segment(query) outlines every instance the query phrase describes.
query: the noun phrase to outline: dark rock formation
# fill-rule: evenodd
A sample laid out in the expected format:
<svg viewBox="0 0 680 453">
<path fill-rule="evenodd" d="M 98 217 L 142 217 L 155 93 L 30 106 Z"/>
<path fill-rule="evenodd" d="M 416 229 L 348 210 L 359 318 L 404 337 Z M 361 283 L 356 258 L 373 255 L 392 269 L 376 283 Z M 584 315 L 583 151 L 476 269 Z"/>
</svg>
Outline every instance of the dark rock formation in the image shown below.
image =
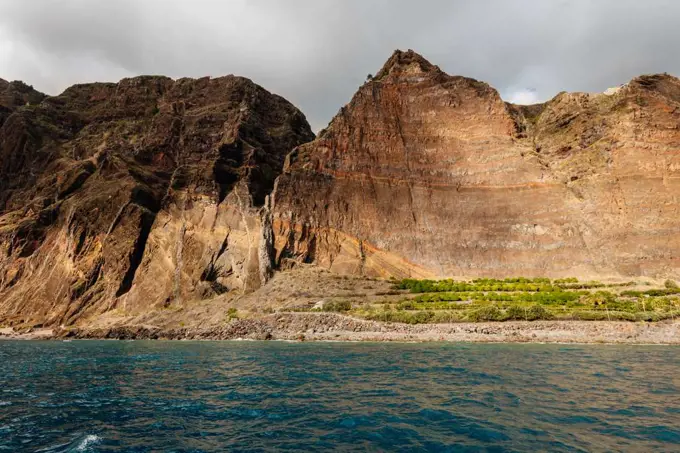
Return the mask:
<svg viewBox="0 0 680 453">
<path fill-rule="evenodd" d="M 128 314 L 213 296 L 229 290 L 248 290 L 260 286 L 260 212 L 288 153 L 294 147 L 314 138 L 305 117 L 290 103 L 241 77 L 173 80 L 163 77 L 138 77 L 115 84 L 76 85 L 57 97 L 45 97 L 20 83 L 0 82 L 0 107 L 3 113 L 0 134 L 0 321 L 11 324 L 67 324 L 121 307 Z"/>
<path fill-rule="evenodd" d="M 27 85 L 20 81 L 10 82 L 0 79 L 0 127 L 10 114 L 18 108 L 27 105 L 34 105 L 40 103 L 45 97 L 45 95 L 34 90 L 33 87 Z"/>
</svg>

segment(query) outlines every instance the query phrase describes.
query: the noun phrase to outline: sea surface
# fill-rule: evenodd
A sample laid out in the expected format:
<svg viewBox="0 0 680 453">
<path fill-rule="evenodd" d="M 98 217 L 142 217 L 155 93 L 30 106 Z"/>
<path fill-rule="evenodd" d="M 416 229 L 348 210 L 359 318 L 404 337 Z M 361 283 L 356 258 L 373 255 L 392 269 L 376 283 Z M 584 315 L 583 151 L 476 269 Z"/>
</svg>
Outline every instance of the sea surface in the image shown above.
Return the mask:
<svg viewBox="0 0 680 453">
<path fill-rule="evenodd" d="M 32 342 L 0 341 L 0 452 L 195 452 L 316 451 L 487 452 L 580 451 L 680 452 L 680 348 L 660 346 L 605 346 L 333 343 L 104 341 Z"/>
</svg>

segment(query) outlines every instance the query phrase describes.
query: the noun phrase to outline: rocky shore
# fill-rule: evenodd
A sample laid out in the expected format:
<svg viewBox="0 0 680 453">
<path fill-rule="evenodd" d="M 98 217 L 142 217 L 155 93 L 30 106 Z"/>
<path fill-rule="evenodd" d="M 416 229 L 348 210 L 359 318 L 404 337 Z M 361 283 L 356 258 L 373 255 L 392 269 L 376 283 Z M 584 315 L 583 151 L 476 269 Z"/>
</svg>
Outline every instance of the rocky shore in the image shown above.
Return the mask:
<svg viewBox="0 0 680 453">
<path fill-rule="evenodd" d="M 680 344 L 680 322 L 641 323 L 623 322 L 546 321 L 527 322 L 428 324 L 414 325 L 368 321 L 331 313 L 278 313 L 255 319 L 234 320 L 223 325 L 203 328 L 173 328 L 167 329 L 149 325 L 122 326 L 103 328 L 77 328 L 34 331 L 21 334 L 11 333 L 6 329 L 0 332 L 0 338 L 11 339 L 69 339 L 204 340 L 233 340 L 238 339 L 265 340 L 330 341 L 365 341 L 426 342 L 435 341 L 458 342 L 560 343 L 609 344 Z"/>
</svg>

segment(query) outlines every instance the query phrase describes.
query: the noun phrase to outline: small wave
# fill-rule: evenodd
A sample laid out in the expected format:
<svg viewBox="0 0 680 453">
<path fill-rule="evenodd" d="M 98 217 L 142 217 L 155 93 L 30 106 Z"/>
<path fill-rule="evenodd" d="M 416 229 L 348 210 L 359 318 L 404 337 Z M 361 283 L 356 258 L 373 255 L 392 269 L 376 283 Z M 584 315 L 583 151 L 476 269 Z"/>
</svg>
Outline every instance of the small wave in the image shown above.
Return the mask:
<svg viewBox="0 0 680 453">
<path fill-rule="evenodd" d="M 90 445 L 94 445 L 98 444 L 101 440 L 100 436 L 94 435 L 87 435 L 80 443 L 76 448 L 75 451 L 79 451 L 81 452 L 86 451 L 86 450 Z"/>
<path fill-rule="evenodd" d="M 38 450 L 36 452 L 45 453 L 65 453 L 86 452 L 90 451 L 89 448 L 101 442 L 101 438 L 97 435 L 90 434 L 81 436 L 68 443 L 56 445 Z"/>
</svg>

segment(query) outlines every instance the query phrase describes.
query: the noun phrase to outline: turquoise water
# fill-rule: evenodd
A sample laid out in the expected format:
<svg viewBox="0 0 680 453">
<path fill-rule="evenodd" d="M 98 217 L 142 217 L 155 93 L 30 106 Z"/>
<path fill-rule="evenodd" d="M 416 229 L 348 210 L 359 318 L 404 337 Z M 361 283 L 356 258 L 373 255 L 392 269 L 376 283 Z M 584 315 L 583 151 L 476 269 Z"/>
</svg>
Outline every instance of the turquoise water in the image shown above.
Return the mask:
<svg viewBox="0 0 680 453">
<path fill-rule="evenodd" d="M 220 342 L 4 342 L 0 342 L 0 451 L 22 452 L 281 451 L 477 451 L 500 452 L 523 451 L 680 451 L 680 348 L 668 347 L 521 345 L 288 343 Z"/>
</svg>

